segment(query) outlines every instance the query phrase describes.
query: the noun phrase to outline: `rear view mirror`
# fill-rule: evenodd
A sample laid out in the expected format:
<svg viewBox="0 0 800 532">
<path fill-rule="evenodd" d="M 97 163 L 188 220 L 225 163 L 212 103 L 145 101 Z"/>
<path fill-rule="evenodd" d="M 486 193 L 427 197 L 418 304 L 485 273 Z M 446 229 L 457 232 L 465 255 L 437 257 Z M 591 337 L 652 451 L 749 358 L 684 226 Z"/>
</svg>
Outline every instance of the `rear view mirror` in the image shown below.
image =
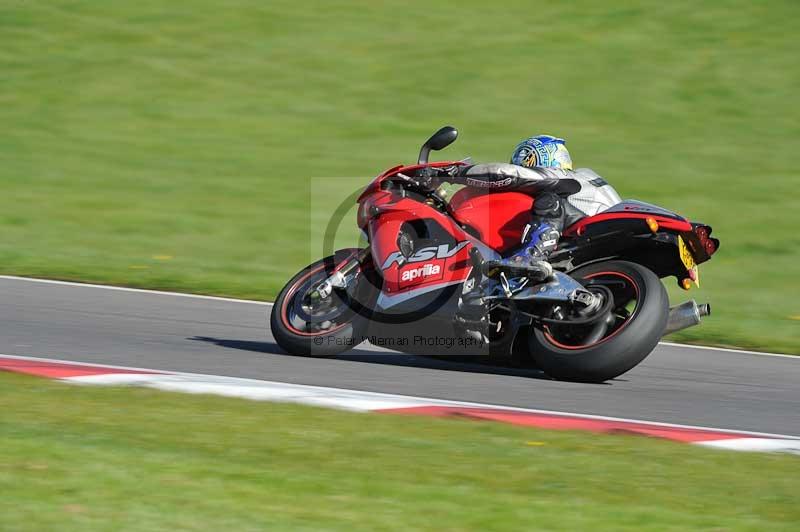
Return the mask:
<svg viewBox="0 0 800 532">
<path fill-rule="evenodd" d="M 458 135 L 458 131 L 453 126 L 444 126 L 435 133 L 422 145 L 418 160 L 418 164 L 427 164 L 430 151 L 433 150 L 438 151 L 443 149 L 453 143 L 456 139 Z"/>
</svg>

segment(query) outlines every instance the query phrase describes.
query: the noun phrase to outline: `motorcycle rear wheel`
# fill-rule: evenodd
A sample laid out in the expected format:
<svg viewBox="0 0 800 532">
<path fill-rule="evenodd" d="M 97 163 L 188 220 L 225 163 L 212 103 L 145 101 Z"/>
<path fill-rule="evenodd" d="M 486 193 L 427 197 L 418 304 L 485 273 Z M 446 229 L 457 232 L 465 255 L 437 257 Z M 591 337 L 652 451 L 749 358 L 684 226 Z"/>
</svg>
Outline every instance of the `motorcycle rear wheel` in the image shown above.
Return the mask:
<svg viewBox="0 0 800 532">
<path fill-rule="evenodd" d="M 663 285 L 657 276 L 649 269 L 636 263 L 615 260 L 588 265 L 575 270 L 569 274 L 587 287 L 593 284 L 600 284 L 611 290 L 614 298 L 611 320 L 607 330 L 599 339 L 592 337 L 584 343 L 580 327 L 546 325 L 531 328 L 528 343 L 529 352 L 539 368 L 556 379 L 583 382 L 601 382 L 612 379 L 632 369 L 648 356 L 658 343 L 666 326 L 669 310 L 669 298 Z"/>
</svg>

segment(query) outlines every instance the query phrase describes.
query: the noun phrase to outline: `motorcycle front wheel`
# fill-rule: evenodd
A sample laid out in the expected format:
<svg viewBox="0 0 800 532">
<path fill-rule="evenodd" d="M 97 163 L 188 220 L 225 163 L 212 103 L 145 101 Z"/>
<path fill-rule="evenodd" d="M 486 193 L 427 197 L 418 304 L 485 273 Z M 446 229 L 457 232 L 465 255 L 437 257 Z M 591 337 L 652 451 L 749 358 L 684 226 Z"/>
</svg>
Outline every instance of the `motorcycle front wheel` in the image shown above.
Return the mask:
<svg viewBox="0 0 800 532">
<path fill-rule="evenodd" d="M 364 316 L 366 307 L 364 303 L 371 297 L 363 292 L 356 297 L 352 292 L 336 289 L 326 298 L 321 299 L 314 294 L 316 287 L 333 273 L 334 266 L 348 257 L 354 250 L 339 250 L 332 256 L 320 260 L 306 267 L 292 278 L 281 291 L 275 301 L 271 312 L 270 323 L 272 334 L 277 344 L 288 354 L 321 357 L 332 356 L 354 348 L 365 339 L 369 320 Z"/>
<path fill-rule="evenodd" d="M 625 261 L 605 261 L 576 269 L 569 274 L 590 290 L 593 285 L 603 286 L 614 297 L 609 317 L 599 335 L 596 326 L 557 325 L 552 323 L 531 329 L 528 342 L 529 352 L 539 368 L 556 379 L 584 382 L 601 382 L 612 379 L 630 370 L 646 358 L 658 343 L 666 326 L 669 310 L 669 299 L 663 284 L 653 272 L 642 265 Z"/>
</svg>

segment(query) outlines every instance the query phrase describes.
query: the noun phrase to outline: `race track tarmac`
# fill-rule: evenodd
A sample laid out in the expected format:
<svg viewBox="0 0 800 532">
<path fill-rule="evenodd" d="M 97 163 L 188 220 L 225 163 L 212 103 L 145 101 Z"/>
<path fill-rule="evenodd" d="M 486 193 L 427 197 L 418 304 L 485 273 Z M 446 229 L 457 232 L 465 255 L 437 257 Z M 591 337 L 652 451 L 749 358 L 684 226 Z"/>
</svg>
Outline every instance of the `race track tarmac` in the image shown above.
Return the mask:
<svg viewBox="0 0 800 532">
<path fill-rule="evenodd" d="M 584 384 L 550 381 L 539 372 L 399 354 L 368 346 L 333 359 L 314 359 L 284 355 L 271 338 L 268 325 L 269 304 L 230 301 L 4 278 L 0 278 L 0 353 L 249 378 L 540 409 L 800 436 L 800 358 L 762 355 L 678 346 L 660 345 L 639 367 L 615 380 L 602 384 Z"/>
</svg>

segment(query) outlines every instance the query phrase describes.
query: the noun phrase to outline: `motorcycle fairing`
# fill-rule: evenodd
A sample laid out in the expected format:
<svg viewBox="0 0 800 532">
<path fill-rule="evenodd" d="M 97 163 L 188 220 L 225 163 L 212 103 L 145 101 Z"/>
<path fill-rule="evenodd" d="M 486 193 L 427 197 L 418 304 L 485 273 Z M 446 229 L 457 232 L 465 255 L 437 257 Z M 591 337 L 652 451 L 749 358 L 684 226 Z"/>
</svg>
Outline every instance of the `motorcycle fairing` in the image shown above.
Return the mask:
<svg viewBox="0 0 800 532">
<path fill-rule="evenodd" d="M 396 166 L 377 176 L 359 198 L 358 225 L 369 234 L 372 254 L 384 280 L 378 306 L 385 309 L 407 302 L 418 296 L 463 282 L 471 272 L 470 249 L 477 247 L 485 259 L 499 256 L 516 248 L 535 201 L 531 195 L 518 191 L 493 192 L 464 188 L 455 194 L 447 207 L 436 207 L 428 201 L 394 188 L 389 181 L 400 174 L 413 175 L 424 167 L 446 167 L 463 164 L 454 160 L 420 165 Z M 688 273 L 678 258 L 678 235 L 688 243 L 698 264 L 706 261 L 718 246 L 718 240 L 709 238 L 711 227 L 693 223 L 669 210 L 637 200 L 626 200 L 596 215 L 583 218 L 566 228 L 551 261 L 568 271 L 581 265 L 606 258 L 618 257 L 645 265 L 662 277 L 673 275 L 680 280 Z M 398 260 L 397 235 L 410 225 L 422 231 L 416 237 L 415 252 L 408 261 Z M 653 220 L 659 225 L 655 233 L 651 228 Z"/>
<path fill-rule="evenodd" d="M 646 219 L 651 219 L 658 223 L 659 227 L 679 232 L 692 230 L 692 225 L 688 220 L 673 212 L 660 207 L 636 200 L 626 200 L 593 216 L 582 218 L 564 230 L 564 236 L 589 236 L 593 234 L 606 233 L 615 226 L 623 226 L 627 223 L 613 223 L 628 220 L 640 220 L 643 227 L 647 227 Z"/>
<path fill-rule="evenodd" d="M 463 227 L 492 249 L 502 254 L 519 247 L 524 227 L 529 222 L 535 199 L 531 195 L 514 191 L 492 193 L 484 190 L 472 188 L 463 188 L 454 194 L 450 202 L 450 209 L 455 220 Z"/>
<path fill-rule="evenodd" d="M 472 268 L 469 252 L 473 245 L 473 239 L 447 215 L 429 205 L 404 196 L 380 192 L 367 200 L 370 204 L 370 215 L 366 223 L 373 257 L 383 279 L 383 284 L 377 305 L 385 309 L 430 291 L 461 283 L 466 279 Z M 412 231 L 415 243 L 414 253 L 406 259 L 398 250 L 397 238 L 401 231 Z"/>
<path fill-rule="evenodd" d="M 656 205 L 645 202 L 639 200 L 627 199 L 603 211 L 604 213 L 619 212 L 636 212 L 652 214 L 664 216 L 681 220 L 685 220 L 683 217 L 669 210 Z"/>
<path fill-rule="evenodd" d="M 709 237 L 712 229 L 706 225 L 692 222 L 669 210 L 637 200 L 626 200 L 594 216 L 583 218 L 565 230 L 558 250 L 550 259 L 555 263 L 559 263 L 568 270 L 603 258 L 619 258 L 641 264 L 652 270 L 660 277 L 674 276 L 680 281 L 690 275 L 679 256 L 679 237 L 688 243 L 697 264 L 707 261 L 719 246 L 719 241 Z M 656 223 L 655 230 L 651 225 L 652 221 Z"/>
</svg>

